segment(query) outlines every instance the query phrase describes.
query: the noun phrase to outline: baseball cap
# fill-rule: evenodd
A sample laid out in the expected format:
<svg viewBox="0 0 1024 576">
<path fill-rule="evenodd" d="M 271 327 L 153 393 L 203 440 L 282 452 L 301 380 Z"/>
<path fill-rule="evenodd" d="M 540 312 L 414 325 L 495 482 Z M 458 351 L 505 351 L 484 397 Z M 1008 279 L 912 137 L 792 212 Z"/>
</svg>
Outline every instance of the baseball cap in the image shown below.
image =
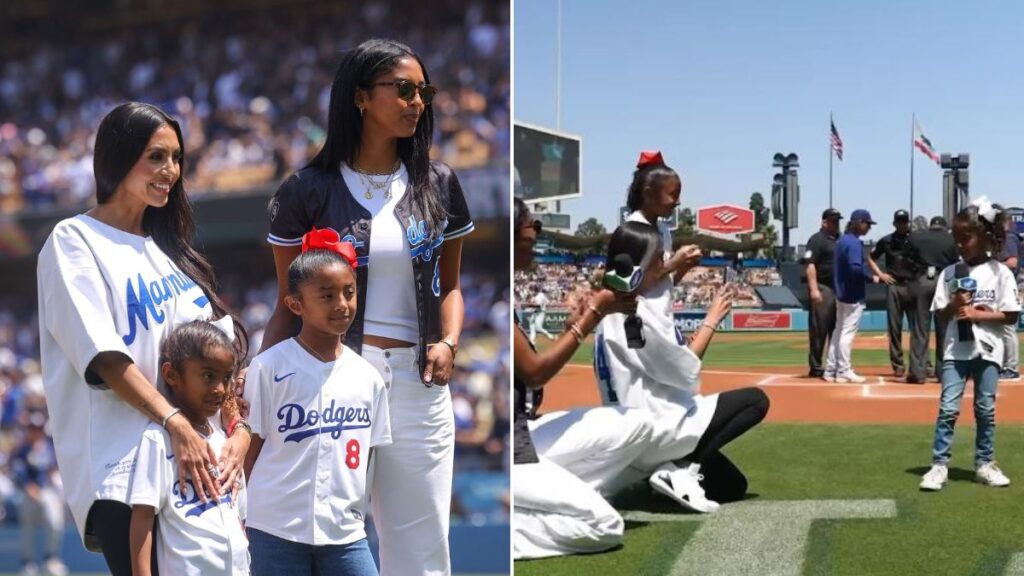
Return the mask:
<svg viewBox="0 0 1024 576">
<path fill-rule="evenodd" d="M 838 219 L 842 219 L 841 213 L 837 210 L 833 208 L 830 208 L 825 210 L 822 214 L 821 219 L 824 220 L 833 218 Z"/>
<path fill-rule="evenodd" d="M 930 221 L 929 226 L 932 228 L 947 228 L 947 222 L 945 218 L 941 216 L 934 216 Z"/>
<path fill-rule="evenodd" d="M 909 213 L 905 210 L 900 209 L 895 212 L 893 218 L 894 222 L 910 222 L 910 217 Z"/>
<path fill-rule="evenodd" d="M 857 209 L 852 212 L 851 216 L 851 220 L 858 220 L 867 222 L 873 224 L 877 224 L 872 218 L 869 211 L 862 209 Z"/>
</svg>

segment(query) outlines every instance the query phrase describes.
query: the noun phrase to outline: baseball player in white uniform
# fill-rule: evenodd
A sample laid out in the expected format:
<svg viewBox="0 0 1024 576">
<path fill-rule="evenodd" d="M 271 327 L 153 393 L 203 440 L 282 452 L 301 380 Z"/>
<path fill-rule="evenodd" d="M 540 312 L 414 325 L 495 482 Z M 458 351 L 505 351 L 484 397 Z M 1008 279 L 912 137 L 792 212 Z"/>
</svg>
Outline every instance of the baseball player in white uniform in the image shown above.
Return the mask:
<svg viewBox="0 0 1024 576">
<path fill-rule="evenodd" d="M 542 289 L 534 296 L 533 303 L 535 308 L 530 320 L 530 342 L 536 346 L 536 336 L 539 331 L 550 340 L 554 340 L 554 336 L 544 328 L 544 324 L 546 317 L 546 310 L 550 300 Z"/>
</svg>

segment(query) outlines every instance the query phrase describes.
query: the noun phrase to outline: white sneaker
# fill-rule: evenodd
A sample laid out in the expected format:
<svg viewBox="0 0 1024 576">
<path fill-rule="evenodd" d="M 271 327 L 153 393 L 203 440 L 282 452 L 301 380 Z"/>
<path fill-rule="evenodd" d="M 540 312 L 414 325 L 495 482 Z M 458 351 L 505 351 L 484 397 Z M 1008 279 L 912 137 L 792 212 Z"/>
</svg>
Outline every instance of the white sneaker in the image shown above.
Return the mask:
<svg viewBox="0 0 1024 576">
<path fill-rule="evenodd" d="M 868 380 L 852 371 L 847 373 L 836 377 L 835 382 L 840 383 L 863 383 Z"/>
<path fill-rule="evenodd" d="M 823 380 L 830 383 L 834 383 L 836 380 L 836 375 L 833 373 L 828 373 L 826 372 L 822 377 Z"/>
<path fill-rule="evenodd" d="M 69 572 L 67 566 L 58 558 L 54 557 L 46 560 L 45 565 L 46 572 L 51 576 L 67 576 Z"/>
<path fill-rule="evenodd" d="M 701 513 L 708 513 L 716 511 L 720 506 L 717 502 L 707 499 L 704 490 L 699 484 L 703 477 L 700 473 L 700 465 L 695 463 L 690 464 L 684 469 L 670 463 L 663 466 L 650 477 L 649 482 L 654 489 L 672 499 L 688 510 Z"/>
<path fill-rule="evenodd" d="M 1000 470 L 994 461 L 982 464 L 976 471 L 976 480 L 991 487 L 1003 487 L 1008 486 L 1011 482 L 1009 478 Z"/>
<path fill-rule="evenodd" d="M 933 464 L 927 473 L 923 476 L 919 486 L 921 490 L 932 491 L 936 491 L 941 490 L 948 477 L 948 469 L 946 465 L 942 464 Z"/>
<path fill-rule="evenodd" d="M 20 574 L 23 576 L 39 576 L 39 571 L 38 566 L 33 562 L 29 562 L 24 565 Z"/>
</svg>

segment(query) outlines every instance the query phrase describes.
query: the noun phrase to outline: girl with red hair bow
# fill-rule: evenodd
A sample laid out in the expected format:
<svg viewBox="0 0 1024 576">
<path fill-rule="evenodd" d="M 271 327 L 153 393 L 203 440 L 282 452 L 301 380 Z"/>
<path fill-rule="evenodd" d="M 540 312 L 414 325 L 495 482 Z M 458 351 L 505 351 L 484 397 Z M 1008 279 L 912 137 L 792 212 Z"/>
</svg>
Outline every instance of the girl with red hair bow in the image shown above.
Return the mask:
<svg viewBox="0 0 1024 576">
<path fill-rule="evenodd" d="M 366 514 L 367 474 L 372 448 L 392 443 L 387 388 L 377 369 L 342 342 L 358 311 L 355 249 L 332 230 L 315 228 L 301 239 L 302 253 L 289 264 L 287 306 L 303 323 L 298 334 L 258 354 L 249 367 L 244 395 L 250 406 L 250 424 L 254 434 L 245 465 L 250 490 L 247 524 L 253 575 L 306 574 L 376 576 L 377 570 L 368 548 L 363 520 Z"/>
</svg>

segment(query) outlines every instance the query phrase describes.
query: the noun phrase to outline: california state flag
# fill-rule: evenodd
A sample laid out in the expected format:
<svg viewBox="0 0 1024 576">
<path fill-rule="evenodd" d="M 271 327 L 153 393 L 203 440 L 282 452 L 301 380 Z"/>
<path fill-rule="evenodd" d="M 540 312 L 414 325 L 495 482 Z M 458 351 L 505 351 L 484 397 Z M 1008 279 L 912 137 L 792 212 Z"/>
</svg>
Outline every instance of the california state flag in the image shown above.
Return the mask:
<svg viewBox="0 0 1024 576">
<path fill-rule="evenodd" d="M 931 142 L 924 133 L 923 130 L 915 118 L 914 123 L 914 146 L 933 161 L 937 163 L 940 161 L 940 157 L 938 153 L 936 153 Z"/>
</svg>

